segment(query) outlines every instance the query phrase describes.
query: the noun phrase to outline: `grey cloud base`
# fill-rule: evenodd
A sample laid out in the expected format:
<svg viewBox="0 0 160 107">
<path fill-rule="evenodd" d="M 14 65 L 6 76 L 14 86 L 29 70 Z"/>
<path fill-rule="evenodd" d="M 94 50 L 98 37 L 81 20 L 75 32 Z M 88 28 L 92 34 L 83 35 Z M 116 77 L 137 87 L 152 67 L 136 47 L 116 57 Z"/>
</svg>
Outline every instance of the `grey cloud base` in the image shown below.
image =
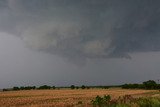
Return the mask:
<svg viewBox="0 0 160 107">
<path fill-rule="evenodd" d="M 160 51 L 160 10 L 160 0 L 0 0 L 0 31 L 8 33 L 20 37 L 27 45 L 33 49 L 40 50 L 47 52 L 76 60 L 81 60 L 85 61 L 88 57 L 89 59 L 96 58 L 130 58 L 129 54 L 132 53 L 141 52 Z"/>
</svg>

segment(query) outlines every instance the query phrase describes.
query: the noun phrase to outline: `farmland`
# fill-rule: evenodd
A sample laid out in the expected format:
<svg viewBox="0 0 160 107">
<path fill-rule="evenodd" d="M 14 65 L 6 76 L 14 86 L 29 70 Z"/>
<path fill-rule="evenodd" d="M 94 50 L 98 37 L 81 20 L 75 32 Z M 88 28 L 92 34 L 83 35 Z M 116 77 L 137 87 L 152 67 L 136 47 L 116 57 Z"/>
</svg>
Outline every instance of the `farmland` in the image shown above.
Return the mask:
<svg viewBox="0 0 160 107">
<path fill-rule="evenodd" d="M 72 89 L 67 89 L 43 90 L 30 90 L 12 91 L 0 92 L 0 107 L 80 107 L 84 106 L 85 107 L 92 106 L 91 104 L 91 100 L 95 98 L 97 95 L 101 96 L 105 95 L 109 95 L 113 98 L 117 98 L 120 96 L 128 95 L 132 95 L 134 97 L 138 97 L 159 96 L 159 91 L 154 90 L 150 90 L 132 89 L 127 89 L 115 88 L 111 88 L 109 89 L 83 89 L 85 90 L 80 89 L 70 90 Z"/>
</svg>

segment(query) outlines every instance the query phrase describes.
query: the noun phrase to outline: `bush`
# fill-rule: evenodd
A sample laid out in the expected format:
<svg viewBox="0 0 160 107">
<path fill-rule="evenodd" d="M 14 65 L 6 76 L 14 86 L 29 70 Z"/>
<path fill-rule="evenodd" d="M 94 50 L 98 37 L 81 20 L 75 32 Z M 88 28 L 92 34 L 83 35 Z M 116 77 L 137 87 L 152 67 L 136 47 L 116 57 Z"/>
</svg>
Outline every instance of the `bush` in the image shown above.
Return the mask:
<svg viewBox="0 0 160 107">
<path fill-rule="evenodd" d="M 103 86 L 102 89 L 109 89 L 109 86 Z"/>
<path fill-rule="evenodd" d="M 8 89 L 4 89 L 1 91 L 10 91 Z"/>
<path fill-rule="evenodd" d="M 156 89 L 157 85 L 155 81 L 151 80 L 144 82 L 143 83 L 144 87 L 147 89 Z"/>
<path fill-rule="evenodd" d="M 44 86 L 41 86 L 37 89 L 51 89 L 51 86 L 43 85 Z"/>
<path fill-rule="evenodd" d="M 156 98 L 139 98 L 137 102 L 140 107 L 160 107 L 160 99 Z"/>
<path fill-rule="evenodd" d="M 127 89 L 136 89 L 140 88 L 140 85 L 142 84 L 126 84 L 122 85 L 122 88 Z"/>
<path fill-rule="evenodd" d="M 80 87 L 83 89 L 87 88 L 83 85 Z"/>
<path fill-rule="evenodd" d="M 15 91 L 20 90 L 20 88 L 18 87 L 13 87 L 14 92 Z"/>
<path fill-rule="evenodd" d="M 108 95 L 109 96 L 105 96 L 103 97 L 97 96 L 95 99 L 91 101 L 93 105 L 93 106 L 100 107 L 160 107 L 160 98 L 156 97 L 158 98 L 152 98 L 154 97 L 150 98 L 151 97 L 145 98 L 134 98 L 130 95 L 126 95 L 122 97 L 120 97 L 117 99 L 110 99 L 112 98 Z"/>
<path fill-rule="evenodd" d="M 20 87 L 20 90 L 31 90 L 36 89 L 36 86 L 28 86 L 24 87 Z"/>
<path fill-rule="evenodd" d="M 56 89 L 56 87 L 54 86 L 52 86 L 52 89 Z"/>
<path fill-rule="evenodd" d="M 75 86 L 73 85 L 70 86 L 71 89 L 75 89 Z"/>
<path fill-rule="evenodd" d="M 108 104 L 111 99 L 112 98 L 108 95 L 106 96 L 105 94 L 104 97 L 96 96 L 96 98 L 90 102 L 94 105 L 92 106 L 97 106 L 102 107 L 100 106 L 108 105 Z"/>
</svg>

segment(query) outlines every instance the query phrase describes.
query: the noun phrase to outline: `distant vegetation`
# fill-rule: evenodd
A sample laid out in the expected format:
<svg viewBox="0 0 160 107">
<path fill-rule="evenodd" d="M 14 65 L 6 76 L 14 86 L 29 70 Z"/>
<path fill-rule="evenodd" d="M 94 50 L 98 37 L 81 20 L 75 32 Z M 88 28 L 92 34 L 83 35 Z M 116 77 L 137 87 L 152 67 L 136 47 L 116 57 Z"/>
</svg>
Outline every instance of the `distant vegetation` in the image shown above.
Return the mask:
<svg viewBox="0 0 160 107">
<path fill-rule="evenodd" d="M 72 89 L 75 89 L 75 86 L 73 85 L 72 84 L 70 88 Z"/>
<path fill-rule="evenodd" d="M 3 89 L 3 91 L 10 91 L 14 90 L 12 91 L 25 90 L 33 90 L 40 89 L 38 90 L 49 89 L 60 89 L 69 88 L 73 90 L 74 89 L 86 89 L 95 88 L 108 89 L 110 87 L 114 87 L 112 86 L 84 86 L 86 85 L 78 86 L 72 85 L 69 87 L 59 87 L 53 86 L 43 85 L 38 87 L 34 86 L 23 86 L 19 87 L 15 86 L 13 88 L 7 89 Z"/>
<path fill-rule="evenodd" d="M 44 85 L 42 86 L 41 86 L 37 89 L 52 89 L 52 87 L 51 86 Z"/>
<path fill-rule="evenodd" d="M 146 81 L 141 84 L 125 84 L 121 86 L 123 89 L 160 89 L 160 84 L 158 84 L 153 80 L 148 80 L 150 81 Z"/>
<path fill-rule="evenodd" d="M 12 91 L 25 90 L 30 90 L 41 89 L 39 90 L 44 89 L 55 89 L 57 87 L 53 86 L 50 86 L 44 85 L 42 86 L 37 87 L 35 86 L 24 86 L 18 87 L 14 87 L 10 89 L 3 89 L 3 91 L 11 91 L 14 90 Z"/>
<path fill-rule="evenodd" d="M 84 86 L 86 85 L 78 86 L 72 85 L 69 87 L 59 87 L 53 86 L 43 85 L 38 87 L 34 86 L 24 86 L 18 87 L 16 86 L 12 88 L 8 89 L 4 89 L 1 91 L 8 91 L 15 90 L 13 91 L 24 90 L 30 90 L 41 89 L 39 90 L 46 89 L 56 89 L 69 88 L 73 90 L 74 89 L 88 89 L 93 88 L 91 89 L 95 88 L 106 89 L 114 87 L 117 87 L 125 89 L 160 89 L 160 84 L 158 84 L 153 80 L 150 80 L 146 81 L 141 84 L 128 84 L 113 86 Z"/>
</svg>

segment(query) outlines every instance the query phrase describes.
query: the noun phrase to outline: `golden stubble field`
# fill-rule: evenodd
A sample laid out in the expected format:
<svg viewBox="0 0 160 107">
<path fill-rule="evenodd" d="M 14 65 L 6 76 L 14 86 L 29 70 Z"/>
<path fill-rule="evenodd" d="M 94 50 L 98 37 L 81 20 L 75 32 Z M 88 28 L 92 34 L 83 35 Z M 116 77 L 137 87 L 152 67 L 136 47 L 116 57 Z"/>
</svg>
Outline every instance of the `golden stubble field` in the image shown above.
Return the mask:
<svg viewBox="0 0 160 107">
<path fill-rule="evenodd" d="M 39 90 L 21 91 L 16 91 L 0 92 L 0 107 L 83 107 L 91 107 L 91 103 L 90 105 L 91 100 L 95 98 L 98 95 L 102 96 L 105 95 L 110 95 L 113 97 L 111 98 L 116 98 L 120 96 L 129 95 L 131 95 L 135 97 L 142 96 L 150 96 L 155 94 L 159 92 L 158 91 L 150 90 L 135 90 L 117 89 L 83 89 L 85 90 L 79 89 L 75 90 L 67 89 L 62 89 L 58 90 Z M 83 104 L 78 104 L 78 102 L 80 102 Z"/>
</svg>

